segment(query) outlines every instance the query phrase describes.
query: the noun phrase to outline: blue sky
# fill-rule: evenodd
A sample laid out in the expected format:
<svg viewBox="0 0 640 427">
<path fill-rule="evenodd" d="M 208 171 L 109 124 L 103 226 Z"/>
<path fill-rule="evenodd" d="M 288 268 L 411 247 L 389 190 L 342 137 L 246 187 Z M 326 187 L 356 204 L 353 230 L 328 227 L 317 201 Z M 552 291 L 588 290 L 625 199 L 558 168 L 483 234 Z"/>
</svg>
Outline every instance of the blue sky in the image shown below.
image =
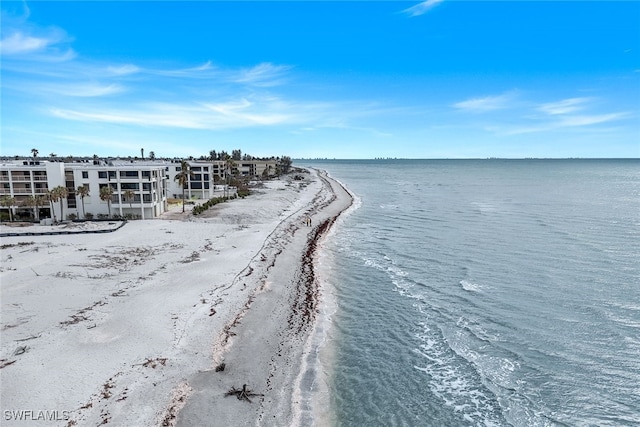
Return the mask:
<svg viewBox="0 0 640 427">
<path fill-rule="evenodd" d="M 159 156 L 206 156 L 210 150 L 239 150 L 256 156 L 287 155 L 294 157 L 364 158 L 383 157 L 436 158 L 515 157 L 640 157 L 640 1 L 551 2 L 429 0 L 423 3 L 398 1 L 170 2 L 105 2 L 2 1 L 1 155 L 29 155 L 32 147 L 42 154 L 136 156 L 142 148 Z"/>
</svg>

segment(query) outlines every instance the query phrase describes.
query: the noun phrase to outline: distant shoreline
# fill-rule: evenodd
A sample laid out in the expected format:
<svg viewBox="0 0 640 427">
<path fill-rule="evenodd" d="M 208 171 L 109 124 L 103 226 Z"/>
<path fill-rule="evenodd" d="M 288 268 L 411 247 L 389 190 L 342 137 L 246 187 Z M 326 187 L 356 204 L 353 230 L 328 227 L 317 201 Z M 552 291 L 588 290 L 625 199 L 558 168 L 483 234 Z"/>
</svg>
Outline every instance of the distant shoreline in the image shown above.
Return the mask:
<svg viewBox="0 0 640 427">
<path fill-rule="evenodd" d="M 517 157 L 512 158 L 504 157 L 488 157 L 484 158 L 480 157 L 474 158 L 406 158 L 384 157 L 376 157 L 372 158 L 359 158 L 355 159 L 341 158 L 297 158 L 291 159 L 295 162 L 339 162 L 352 161 L 356 162 L 363 161 L 378 161 L 382 162 L 387 161 L 471 161 L 640 161 L 640 157 L 636 157 L 620 158 L 616 157 L 608 158 L 598 158 L 568 157 L 564 158 L 560 157 L 557 158 L 553 157 L 549 158 L 543 157 Z"/>
</svg>

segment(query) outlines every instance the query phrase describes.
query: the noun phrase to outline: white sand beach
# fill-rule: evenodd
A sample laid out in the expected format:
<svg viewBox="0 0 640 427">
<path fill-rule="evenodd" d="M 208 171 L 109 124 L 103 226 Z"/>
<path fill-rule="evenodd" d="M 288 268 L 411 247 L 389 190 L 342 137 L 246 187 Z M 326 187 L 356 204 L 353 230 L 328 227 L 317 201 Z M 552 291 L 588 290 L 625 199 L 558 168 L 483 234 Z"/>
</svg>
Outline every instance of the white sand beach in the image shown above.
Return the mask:
<svg viewBox="0 0 640 427">
<path fill-rule="evenodd" d="M 338 215 L 351 204 L 351 197 L 341 185 L 314 170 L 295 181 L 292 176 L 268 182 L 249 197 L 217 205 L 198 217 L 174 211 L 163 220 L 130 221 L 114 232 L 94 234 L 4 236 L 0 243 L 0 289 L 1 331 L 0 364 L 2 426 L 74 426 L 208 426 L 295 425 L 299 417 L 294 399 L 305 342 L 318 314 L 319 291 L 313 263 L 316 246 Z M 232 388 L 241 389 L 244 383 L 254 394 L 249 402 L 224 394 Z M 3 234 L 13 227 L 1 226 Z"/>
</svg>

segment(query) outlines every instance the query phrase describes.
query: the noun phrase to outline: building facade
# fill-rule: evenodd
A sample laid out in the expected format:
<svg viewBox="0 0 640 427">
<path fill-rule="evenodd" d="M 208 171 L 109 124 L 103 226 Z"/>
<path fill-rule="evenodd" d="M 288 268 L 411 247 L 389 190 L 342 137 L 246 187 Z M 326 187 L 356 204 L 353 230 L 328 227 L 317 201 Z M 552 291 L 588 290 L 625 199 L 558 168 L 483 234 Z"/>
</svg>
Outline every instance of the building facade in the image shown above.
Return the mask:
<svg viewBox="0 0 640 427">
<path fill-rule="evenodd" d="M 187 184 L 184 189 L 184 197 L 188 199 L 208 199 L 222 195 L 224 188 L 229 182 L 228 178 L 235 177 L 250 178 L 267 178 L 275 176 L 277 172 L 277 160 L 254 160 L 225 162 L 220 160 L 210 161 L 196 161 L 187 161 L 191 172 Z M 182 198 L 183 190 L 176 177 L 181 173 L 181 162 L 177 161 L 168 165 L 166 171 L 169 177 L 167 181 L 169 197 Z"/>
<path fill-rule="evenodd" d="M 11 206 L 2 206 L 2 212 L 8 216 L 8 210 L 18 219 L 32 219 L 54 218 L 59 219 L 84 218 L 90 213 L 94 218 L 112 216 L 145 219 L 157 218 L 168 210 L 168 198 L 182 198 L 183 189 L 176 178 L 181 172 L 181 161 L 151 160 L 147 161 L 127 160 L 88 160 L 69 163 L 49 161 L 33 160 L 7 160 L 0 162 L 0 198 L 11 199 Z M 190 171 L 188 182 L 184 187 L 184 197 L 190 199 L 208 199 L 223 195 L 230 176 L 250 178 L 270 177 L 276 174 L 277 160 L 252 160 L 229 163 L 222 161 L 187 161 Z M 59 186 L 66 187 L 67 197 L 52 204 L 48 197 L 50 191 Z M 108 203 L 100 198 L 100 189 L 107 186 L 111 187 L 113 193 Z M 80 185 L 88 189 L 88 194 L 84 197 L 76 191 Z"/>
<path fill-rule="evenodd" d="M 106 216 L 115 216 L 146 219 L 157 217 L 167 210 L 166 170 L 164 165 L 150 164 L 117 164 L 100 162 L 96 164 L 87 162 L 71 163 L 40 161 L 22 161 L 0 163 L 0 198 L 9 197 L 14 202 L 11 207 L 4 207 L 4 210 L 11 209 L 16 218 L 27 219 L 48 218 L 67 219 L 72 217 L 83 218 L 90 213 L 93 217 Z M 49 191 L 59 186 L 65 187 L 68 195 L 62 202 L 51 202 L 48 197 Z M 113 191 L 109 202 L 100 199 L 100 188 L 110 186 Z M 81 186 L 88 188 L 88 194 L 83 198 L 76 190 Z"/>
</svg>

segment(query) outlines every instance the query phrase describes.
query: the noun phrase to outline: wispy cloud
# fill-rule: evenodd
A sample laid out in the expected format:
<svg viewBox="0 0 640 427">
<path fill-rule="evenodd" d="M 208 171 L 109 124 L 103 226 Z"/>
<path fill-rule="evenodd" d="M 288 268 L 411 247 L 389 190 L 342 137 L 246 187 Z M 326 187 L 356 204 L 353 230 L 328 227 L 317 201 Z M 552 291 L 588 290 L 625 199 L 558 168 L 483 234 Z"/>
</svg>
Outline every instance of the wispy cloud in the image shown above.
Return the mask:
<svg viewBox="0 0 640 427">
<path fill-rule="evenodd" d="M 617 113 L 612 113 L 588 115 L 574 115 L 563 117 L 558 123 L 559 126 L 564 127 L 589 126 L 599 124 L 625 119 L 631 115 L 629 112 L 615 112 Z"/>
<path fill-rule="evenodd" d="M 31 92 L 42 92 L 71 97 L 99 97 L 113 95 L 122 93 L 126 90 L 124 86 L 114 83 L 110 84 L 88 83 L 74 83 L 72 84 L 63 84 L 39 85 L 31 88 Z"/>
<path fill-rule="evenodd" d="M 205 104 L 206 107 L 213 112 L 218 114 L 220 118 L 227 119 L 227 124 L 236 124 L 241 126 L 264 125 L 272 125 L 284 123 L 295 116 L 282 111 L 278 108 L 268 108 L 262 111 L 260 107 L 245 99 L 236 102 L 212 104 Z"/>
<path fill-rule="evenodd" d="M 193 67 L 173 69 L 156 69 L 150 68 L 143 70 L 150 74 L 184 78 L 207 78 L 212 77 L 213 72 L 217 69 L 212 65 L 211 61 L 204 62 L 204 64 Z"/>
<path fill-rule="evenodd" d="M 478 113 L 481 113 L 510 108 L 511 108 L 513 102 L 516 98 L 516 92 L 508 92 L 501 95 L 476 98 L 472 98 L 452 104 L 456 109 Z"/>
<path fill-rule="evenodd" d="M 592 98 L 569 98 L 561 101 L 546 103 L 535 106 L 531 105 L 527 108 L 520 110 L 518 115 L 512 115 L 507 123 L 502 117 L 494 118 L 493 122 L 485 126 L 485 130 L 499 135 L 508 136 L 566 130 L 578 130 L 582 128 L 591 132 L 600 128 L 597 125 L 624 120 L 632 116 L 631 112 L 626 111 L 610 112 L 597 112 L 578 114 L 574 113 L 588 109 L 588 101 Z M 536 111 L 542 111 L 545 115 L 531 114 L 531 107 Z"/>
<path fill-rule="evenodd" d="M 590 97 L 574 97 L 548 103 L 544 103 L 538 106 L 537 110 L 545 113 L 551 117 L 551 126 L 556 128 L 565 127 L 575 127 L 588 126 L 620 120 L 629 117 L 630 112 L 614 112 L 583 114 L 574 114 L 580 112 L 594 108 L 594 98 Z"/>
<path fill-rule="evenodd" d="M 118 66 L 108 66 L 107 71 L 111 74 L 119 76 L 134 74 L 142 70 L 138 66 L 131 64 L 125 64 Z"/>
<path fill-rule="evenodd" d="M 284 73 L 288 71 L 291 67 L 284 65 L 275 65 L 271 63 L 262 63 L 253 67 L 241 70 L 231 80 L 238 83 L 241 83 L 264 87 L 276 86 L 282 84 Z"/>
<path fill-rule="evenodd" d="M 42 50 L 52 43 L 52 41 L 45 38 L 41 38 L 35 37 L 18 32 L 14 32 L 14 33 L 0 41 L 0 50 L 3 55 L 12 55 L 32 52 Z"/>
<path fill-rule="evenodd" d="M 427 0 L 420 3 L 409 8 L 403 10 L 402 13 L 409 15 L 410 17 L 414 17 L 422 15 L 426 13 L 432 9 L 436 6 L 445 0 Z"/>
<path fill-rule="evenodd" d="M 116 124 L 125 124 L 149 127 L 168 127 L 190 129 L 205 129 L 214 130 L 276 125 L 287 123 L 297 123 L 304 120 L 295 107 L 283 102 L 275 102 L 268 100 L 260 100 L 252 101 L 242 98 L 223 102 L 193 103 L 167 103 L 157 102 L 140 105 L 132 105 L 125 109 L 101 106 L 90 109 L 60 108 L 53 108 L 49 110 L 51 115 L 68 120 L 90 122 L 100 122 Z"/>
<path fill-rule="evenodd" d="M 24 60 L 54 62 L 58 62 L 70 60 L 76 56 L 75 52 L 71 49 L 65 46 L 69 39 L 64 31 L 54 28 L 39 32 L 40 34 L 34 34 L 26 30 L 8 28 L 3 31 L 2 39 L 0 41 L 0 54 L 6 59 L 10 57 L 19 57 Z"/>
<path fill-rule="evenodd" d="M 538 108 L 538 110 L 551 115 L 559 115 L 571 113 L 576 111 L 583 110 L 592 99 L 587 97 L 579 97 L 577 98 L 571 98 L 549 103 L 541 104 Z"/>
</svg>

